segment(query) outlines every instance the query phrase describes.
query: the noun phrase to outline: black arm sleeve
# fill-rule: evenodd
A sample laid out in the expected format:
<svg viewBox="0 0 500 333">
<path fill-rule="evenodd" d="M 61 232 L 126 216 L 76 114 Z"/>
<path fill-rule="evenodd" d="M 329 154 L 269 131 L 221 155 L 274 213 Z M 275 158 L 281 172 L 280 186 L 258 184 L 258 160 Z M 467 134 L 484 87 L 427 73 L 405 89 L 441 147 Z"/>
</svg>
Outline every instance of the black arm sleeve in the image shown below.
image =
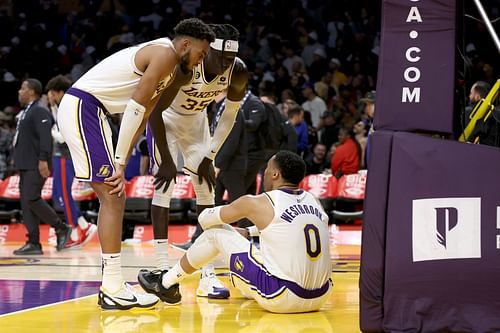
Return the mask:
<svg viewBox="0 0 500 333">
<path fill-rule="evenodd" d="M 251 96 L 246 102 L 243 107 L 245 114 L 245 126 L 246 130 L 250 132 L 254 132 L 258 130 L 262 122 L 264 122 L 266 118 L 266 113 L 264 104 L 255 96 Z"/>
</svg>

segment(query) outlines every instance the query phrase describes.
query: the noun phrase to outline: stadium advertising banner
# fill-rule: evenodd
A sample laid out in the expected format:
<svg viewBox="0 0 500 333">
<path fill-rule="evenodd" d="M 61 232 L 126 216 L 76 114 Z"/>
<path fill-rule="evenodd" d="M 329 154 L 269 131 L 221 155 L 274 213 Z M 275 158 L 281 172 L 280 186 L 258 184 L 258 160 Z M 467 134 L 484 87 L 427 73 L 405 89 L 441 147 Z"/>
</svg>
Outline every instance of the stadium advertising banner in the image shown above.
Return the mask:
<svg viewBox="0 0 500 333">
<path fill-rule="evenodd" d="M 446 133 L 452 133 L 455 53 L 455 1 L 424 0 L 384 0 L 382 9 L 381 50 L 379 61 L 374 125 L 376 129 L 400 131 L 424 131 Z"/>
<path fill-rule="evenodd" d="M 500 331 L 500 177 L 497 167 L 500 163 L 500 151 L 493 147 L 461 144 L 457 142 L 439 140 L 408 133 L 395 133 L 392 140 L 389 187 L 388 191 L 385 248 L 385 279 L 383 287 L 383 327 L 385 331 L 456 332 L 495 332 Z"/>
</svg>

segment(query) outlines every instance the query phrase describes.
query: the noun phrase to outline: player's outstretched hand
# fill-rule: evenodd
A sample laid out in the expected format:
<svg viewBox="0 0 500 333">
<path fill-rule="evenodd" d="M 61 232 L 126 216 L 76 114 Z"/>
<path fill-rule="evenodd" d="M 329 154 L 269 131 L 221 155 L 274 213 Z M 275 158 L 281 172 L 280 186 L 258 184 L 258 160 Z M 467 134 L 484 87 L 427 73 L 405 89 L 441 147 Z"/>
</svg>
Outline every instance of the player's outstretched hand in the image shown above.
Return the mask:
<svg viewBox="0 0 500 333">
<path fill-rule="evenodd" d="M 202 184 L 204 179 L 206 180 L 209 188 L 209 191 L 212 192 L 212 188 L 216 187 L 215 186 L 215 173 L 213 164 L 211 159 L 205 157 L 201 163 L 200 164 L 197 171 L 198 172 L 199 184 Z"/>
<path fill-rule="evenodd" d="M 166 192 L 172 180 L 176 183 L 176 178 L 177 172 L 176 165 L 172 162 L 161 162 L 158 171 L 155 175 L 154 185 L 156 190 L 161 190 L 163 185 L 163 193 Z"/>
<path fill-rule="evenodd" d="M 111 177 L 105 178 L 104 183 L 114 188 L 109 192 L 110 195 L 117 194 L 119 198 L 120 197 L 124 194 L 125 188 L 125 183 L 124 172 L 125 166 L 124 166 L 120 164 L 116 163 L 113 174 Z"/>
</svg>

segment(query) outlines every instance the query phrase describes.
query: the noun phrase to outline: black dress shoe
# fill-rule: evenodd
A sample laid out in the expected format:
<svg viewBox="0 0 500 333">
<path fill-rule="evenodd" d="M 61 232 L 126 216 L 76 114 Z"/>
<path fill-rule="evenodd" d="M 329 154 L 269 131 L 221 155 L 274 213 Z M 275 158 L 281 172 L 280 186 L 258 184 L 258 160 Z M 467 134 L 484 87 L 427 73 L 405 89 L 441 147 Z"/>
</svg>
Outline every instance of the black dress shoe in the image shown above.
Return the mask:
<svg viewBox="0 0 500 333">
<path fill-rule="evenodd" d="M 28 242 L 20 248 L 14 251 L 13 254 L 16 255 L 42 255 L 43 253 L 42 249 L 41 244 L 37 244 Z"/>
<path fill-rule="evenodd" d="M 56 248 L 58 252 L 59 251 L 62 250 L 70 239 L 72 228 L 68 226 L 68 225 L 64 223 L 60 223 L 55 229 L 56 230 L 57 244 Z"/>
</svg>

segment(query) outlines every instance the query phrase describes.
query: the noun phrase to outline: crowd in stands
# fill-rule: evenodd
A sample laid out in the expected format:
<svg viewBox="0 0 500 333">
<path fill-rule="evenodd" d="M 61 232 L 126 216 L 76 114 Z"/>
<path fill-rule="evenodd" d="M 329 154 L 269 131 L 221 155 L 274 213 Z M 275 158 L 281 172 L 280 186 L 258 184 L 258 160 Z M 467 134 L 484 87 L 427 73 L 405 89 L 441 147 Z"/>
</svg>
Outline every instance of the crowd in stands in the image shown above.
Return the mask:
<svg viewBox="0 0 500 333">
<path fill-rule="evenodd" d="M 257 96 L 277 106 L 283 116 L 296 130 L 298 137 L 296 150 L 307 161 L 309 173 L 330 170 L 334 174 L 346 172 L 344 163 L 348 160 L 348 172 L 355 172 L 361 168 L 366 168 L 367 138 L 372 122 L 380 38 L 381 3 L 377 1 L 365 0 L 348 1 L 286 0 L 184 1 L 132 0 L 69 1 L 45 0 L 0 1 L 0 90 L 0 174 L 2 178 L 10 171 L 10 144 L 15 131 L 15 116 L 20 109 L 17 99 L 17 92 L 23 80 L 29 77 L 38 78 L 44 85 L 52 77 L 62 73 L 74 81 L 100 60 L 118 50 L 131 45 L 169 35 L 174 25 L 184 18 L 196 16 L 208 23 L 232 23 L 241 33 L 239 56 L 246 64 L 250 72 L 249 89 Z M 494 59 L 490 53 L 489 41 L 483 26 L 471 24 L 464 41 L 467 46 L 464 56 L 468 62 L 472 83 L 480 79 L 492 84 L 496 79 Z M 500 8 L 492 7 L 489 14 L 498 14 Z"/>
</svg>

